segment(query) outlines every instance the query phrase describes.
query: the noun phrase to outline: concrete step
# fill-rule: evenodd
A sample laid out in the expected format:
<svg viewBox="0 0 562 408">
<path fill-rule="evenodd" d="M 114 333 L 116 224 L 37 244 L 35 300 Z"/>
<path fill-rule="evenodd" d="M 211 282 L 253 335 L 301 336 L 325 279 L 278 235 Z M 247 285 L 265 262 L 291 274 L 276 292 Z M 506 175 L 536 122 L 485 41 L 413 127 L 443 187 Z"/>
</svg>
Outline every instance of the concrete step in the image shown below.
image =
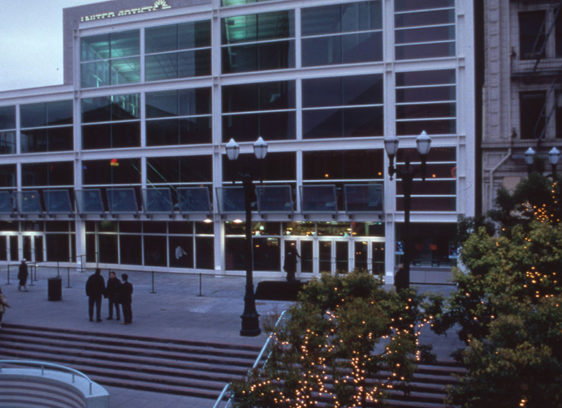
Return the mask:
<svg viewBox="0 0 562 408">
<path fill-rule="evenodd" d="M 195 367 L 189 364 L 179 364 L 173 367 L 165 366 L 160 365 L 158 359 L 153 359 L 149 364 L 145 361 L 131 360 L 124 359 L 121 361 L 116 361 L 109 358 L 105 359 L 98 358 L 100 356 L 67 354 L 62 351 L 54 350 L 50 353 L 49 350 L 41 350 L 25 348 L 12 348 L 8 347 L 0 351 L 0 355 L 9 355 L 20 358 L 23 357 L 32 358 L 39 361 L 56 360 L 62 363 L 75 365 L 78 364 L 87 365 L 93 367 L 109 369 L 116 371 L 130 371 L 146 373 L 157 375 L 165 375 L 189 378 L 204 379 L 223 383 L 231 381 L 234 378 L 240 378 L 244 376 L 248 369 L 241 369 L 235 372 L 230 371 L 226 372 L 220 366 L 212 365 Z"/>
<path fill-rule="evenodd" d="M 187 353 L 163 351 L 154 348 L 150 350 L 131 350 L 124 344 L 120 346 L 107 346 L 103 344 L 81 343 L 78 341 L 68 342 L 56 340 L 46 340 L 36 337 L 32 338 L 21 336 L 2 335 L 0 338 L 0 346 L 16 348 L 23 348 L 41 350 L 58 350 L 62 352 L 68 352 L 86 354 L 92 357 L 103 359 L 111 358 L 117 361 L 127 361 L 134 360 L 143 361 L 143 359 L 157 359 L 159 364 L 168 365 L 174 365 L 180 361 L 197 362 L 203 364 L 228 367 L 238 372 L 241 368 L 245 369 L 255 361 L 257 353 L 244 359 L 236 357 L 230 357 L 227 355 L 218 355 L 201 352 L 197 353 L 185 352 Z"/>
<path fill-rule="evenodd" d="M 148 350 L 153 349 L 184 352 L 187 353 L 209 353 L 217 355 L 234 356 L 242 358 L 254 358 L 261 347 L 247 346 L 243 346 L 237 347 L 230 344 L 196 342 L 156 338 L 128 336 L 128 335 L 104 334 L 65 330 L 58 332 L 54 329 L 33 328 L 24 326 L 12 325 L 4 325 L 3 335 L 18 334 L 25 336 L 33 336 L 39 331 L 42 339 L 52 339 L 72 341 L 78 341 L 82 343 L 103 344 L 108 346 L 113 345 L 121 345 L 125 344 L 132 350 Z"/>
</svg>

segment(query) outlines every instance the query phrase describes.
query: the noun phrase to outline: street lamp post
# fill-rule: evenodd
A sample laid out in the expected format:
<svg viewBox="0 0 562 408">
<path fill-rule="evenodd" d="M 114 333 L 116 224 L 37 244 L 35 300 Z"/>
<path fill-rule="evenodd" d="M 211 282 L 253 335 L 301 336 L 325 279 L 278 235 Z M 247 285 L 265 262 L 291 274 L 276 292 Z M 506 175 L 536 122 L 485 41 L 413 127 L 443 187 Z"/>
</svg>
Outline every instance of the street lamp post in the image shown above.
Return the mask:
<svg viewBox="0 0 562 408">
<path fill-rule="evenodd" d="M 253 197 L 253 184 L 252 177 L 248 174 L 244 174 L 242 177 L 244 191 L 245 209 L 245 234 L 246 244 L 245 248 L 246 268 L 246 281 L 244 301 L 244 310 L 241 316 L 241 325 L 240 336 L 258 336 L 261 332 L 259 322 L 259 315 L 256 310 L 253 280 L 253 254 L 252 231 L 252 209 L 251 205 Z M 264 159 L 267 153 L 268 144 L 260 136 L 253 146 L 256 158 L 260 160 Z M 225 146 L 227 156 L 229 160 L 237 160 L 240 150 L 239 144 L 233 139 L 231 139 Z"/>
<path fill-rule="evenodd" d="M 384 144 L 389 160 L 388 171 L 391 181 L 394 173 L 402 182 L 404 197 L 404 221 L 402 233 L 404 242 L 404 258 L 403 267 L 398 269 L 395 279 L 395 285 L 397 290 L 409 288 L 410 280 L 410 265 L 412 258 L 412 241 L 410 235 L 410 219 L 411 203 L 412 183 L 415 175 L 420 172 L 423 180 L 425 180 L 425 175 L 426 159 L 431 147 L 431 139 L 424 130 L 416 139 L 417 149 L 422 161 L 420 168 L 415 167 L 410 164 L 409 156 L 405 158 L 405 166 L 401 167 L 395 166 L 394 159 L 398 151 L 399 139 L 395 136 L 384 138 Z"/>
</svg>

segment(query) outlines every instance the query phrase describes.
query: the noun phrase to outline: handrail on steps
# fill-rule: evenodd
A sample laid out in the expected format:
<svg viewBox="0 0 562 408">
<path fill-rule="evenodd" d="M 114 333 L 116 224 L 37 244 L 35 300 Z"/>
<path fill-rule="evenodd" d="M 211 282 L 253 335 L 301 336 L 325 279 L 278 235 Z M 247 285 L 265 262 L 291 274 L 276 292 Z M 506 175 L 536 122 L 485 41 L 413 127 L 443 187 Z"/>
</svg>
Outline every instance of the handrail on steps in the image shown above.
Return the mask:
<svg viewBox="0 0 562 408">
<path fill-rule="evenodd" d="M 257 368 L 264 355 L 269 348 L 271 343 L 272 335 L 271 333 L 266 340 L 252 367 L 248 370 L 248 374 L 253 369 Z M 223 388 L 213 407 L 214 408 L 219 408 L 220 403 L 222 402 L 225 396 L 230 390 L 232 386 L 232 383 L 227 383 Z M 281 313 L 274 326 L 276 329 L 278 326 L 285 317 L 287 310 L 283 310 Z M 228 408 L 231 407 L 233 397 L 230 397 L 227 402 L 224 408 Z M 268 362 L 271 352 L 270 352 L 264 362 L 264 366 Z"/>
<path fill-rule="evenodd" d="M 27 360 L 0 360 L 0 374 L 4 364 L 13 365 L 35 366 L 39 366 L 41 370 L 41 376 L 44 376 L 45 367 L 59 370 L 60 371 L 66 371 L 72 373 L 72 383 L 75 383 L 75 379 L 76 375 L 77 375 L 83 378 L 88 382 L 89 388 L 89 395 L 92 395 L 92 388 L 94 383 L 88 376 L 81 372 L 75 369 L 57 364 L 39 361 Z"/>
</svg>

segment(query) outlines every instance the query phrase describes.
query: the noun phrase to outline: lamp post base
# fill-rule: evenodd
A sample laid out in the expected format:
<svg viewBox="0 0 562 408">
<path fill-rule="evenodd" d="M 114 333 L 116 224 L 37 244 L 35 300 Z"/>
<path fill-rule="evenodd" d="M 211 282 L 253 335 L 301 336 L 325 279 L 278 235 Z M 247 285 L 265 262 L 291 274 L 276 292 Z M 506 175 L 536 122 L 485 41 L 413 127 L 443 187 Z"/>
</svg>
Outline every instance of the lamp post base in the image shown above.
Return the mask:
<svg viewBox="0 0 562 408">
<path fill-rule="evenodd" d="M 241 336 L 245 336 L 252 337 L 258 336 L 261 332 L 259 325 L 259 314 L 255 313 L 256 314 L 250 314 L 246 315 L 246 314 L 241 315 L 242 323 L 240 333 Z"/>
</svg>

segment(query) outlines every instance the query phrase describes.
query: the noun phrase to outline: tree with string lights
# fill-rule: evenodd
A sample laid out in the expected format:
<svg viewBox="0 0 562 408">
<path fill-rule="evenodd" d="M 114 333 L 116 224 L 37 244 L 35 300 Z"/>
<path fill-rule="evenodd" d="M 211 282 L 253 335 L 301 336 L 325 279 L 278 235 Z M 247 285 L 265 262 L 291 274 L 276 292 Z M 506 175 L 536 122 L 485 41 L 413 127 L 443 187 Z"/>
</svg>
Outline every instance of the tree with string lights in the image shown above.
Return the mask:
<svg viewBox="0 0 562 408">
<path fill-rule="evenodd" d="M 254 370 L 245 380 L 234 384 L 235 406 L 239 407 L 300 408 L 322 405 L 333 407 L 351 407 L 380 406 L 390 391 L 408 392 L 408 381 L 412 378 L 416 361 L 421 359 L 424 348 L 419 345 L 418 340 L 421 328 L 430 321 L 430 308 L 421 304 L 426 300 L 410 289 L 399 292 L 384 290 L 378 279 L 364 272 L 354 272 L 349 274 L 332 276 L 327 274 L 307 284 L 299 296 L 299 302 L 290 309 L 287 323 L 271 333 L 273 342 L 270 359 L 264 367 Z"/>
<path fill-rule="evenodd" d="M 560 192 L 556 176 L 551 180 L 532 172 L 529 178 L 520 183 L 512 194 L 505 192 L 498 195 L 499 211 L 495 213 L 495 220 L 500 222 L 499 235 L 480 227 L 464 241 L 460 259 L 464 266 L 463 272 L 457 268 L 453 271 L 457 289 L 445 302 L 441 313 L 437 313 L 432 326 L 437 333 L 443 333 L 451 327 L 459 327 L 458 335 L 467 345 L 457 356 L 467 368 L 467 373 L 450 393 L 450 402 L 464 408 L 501 407 L 562 407 L 562 314 L 559 307 L 562 300 L 560 277 L 562 270 L 562 227 L 560 209 Z"/>
</svg>

